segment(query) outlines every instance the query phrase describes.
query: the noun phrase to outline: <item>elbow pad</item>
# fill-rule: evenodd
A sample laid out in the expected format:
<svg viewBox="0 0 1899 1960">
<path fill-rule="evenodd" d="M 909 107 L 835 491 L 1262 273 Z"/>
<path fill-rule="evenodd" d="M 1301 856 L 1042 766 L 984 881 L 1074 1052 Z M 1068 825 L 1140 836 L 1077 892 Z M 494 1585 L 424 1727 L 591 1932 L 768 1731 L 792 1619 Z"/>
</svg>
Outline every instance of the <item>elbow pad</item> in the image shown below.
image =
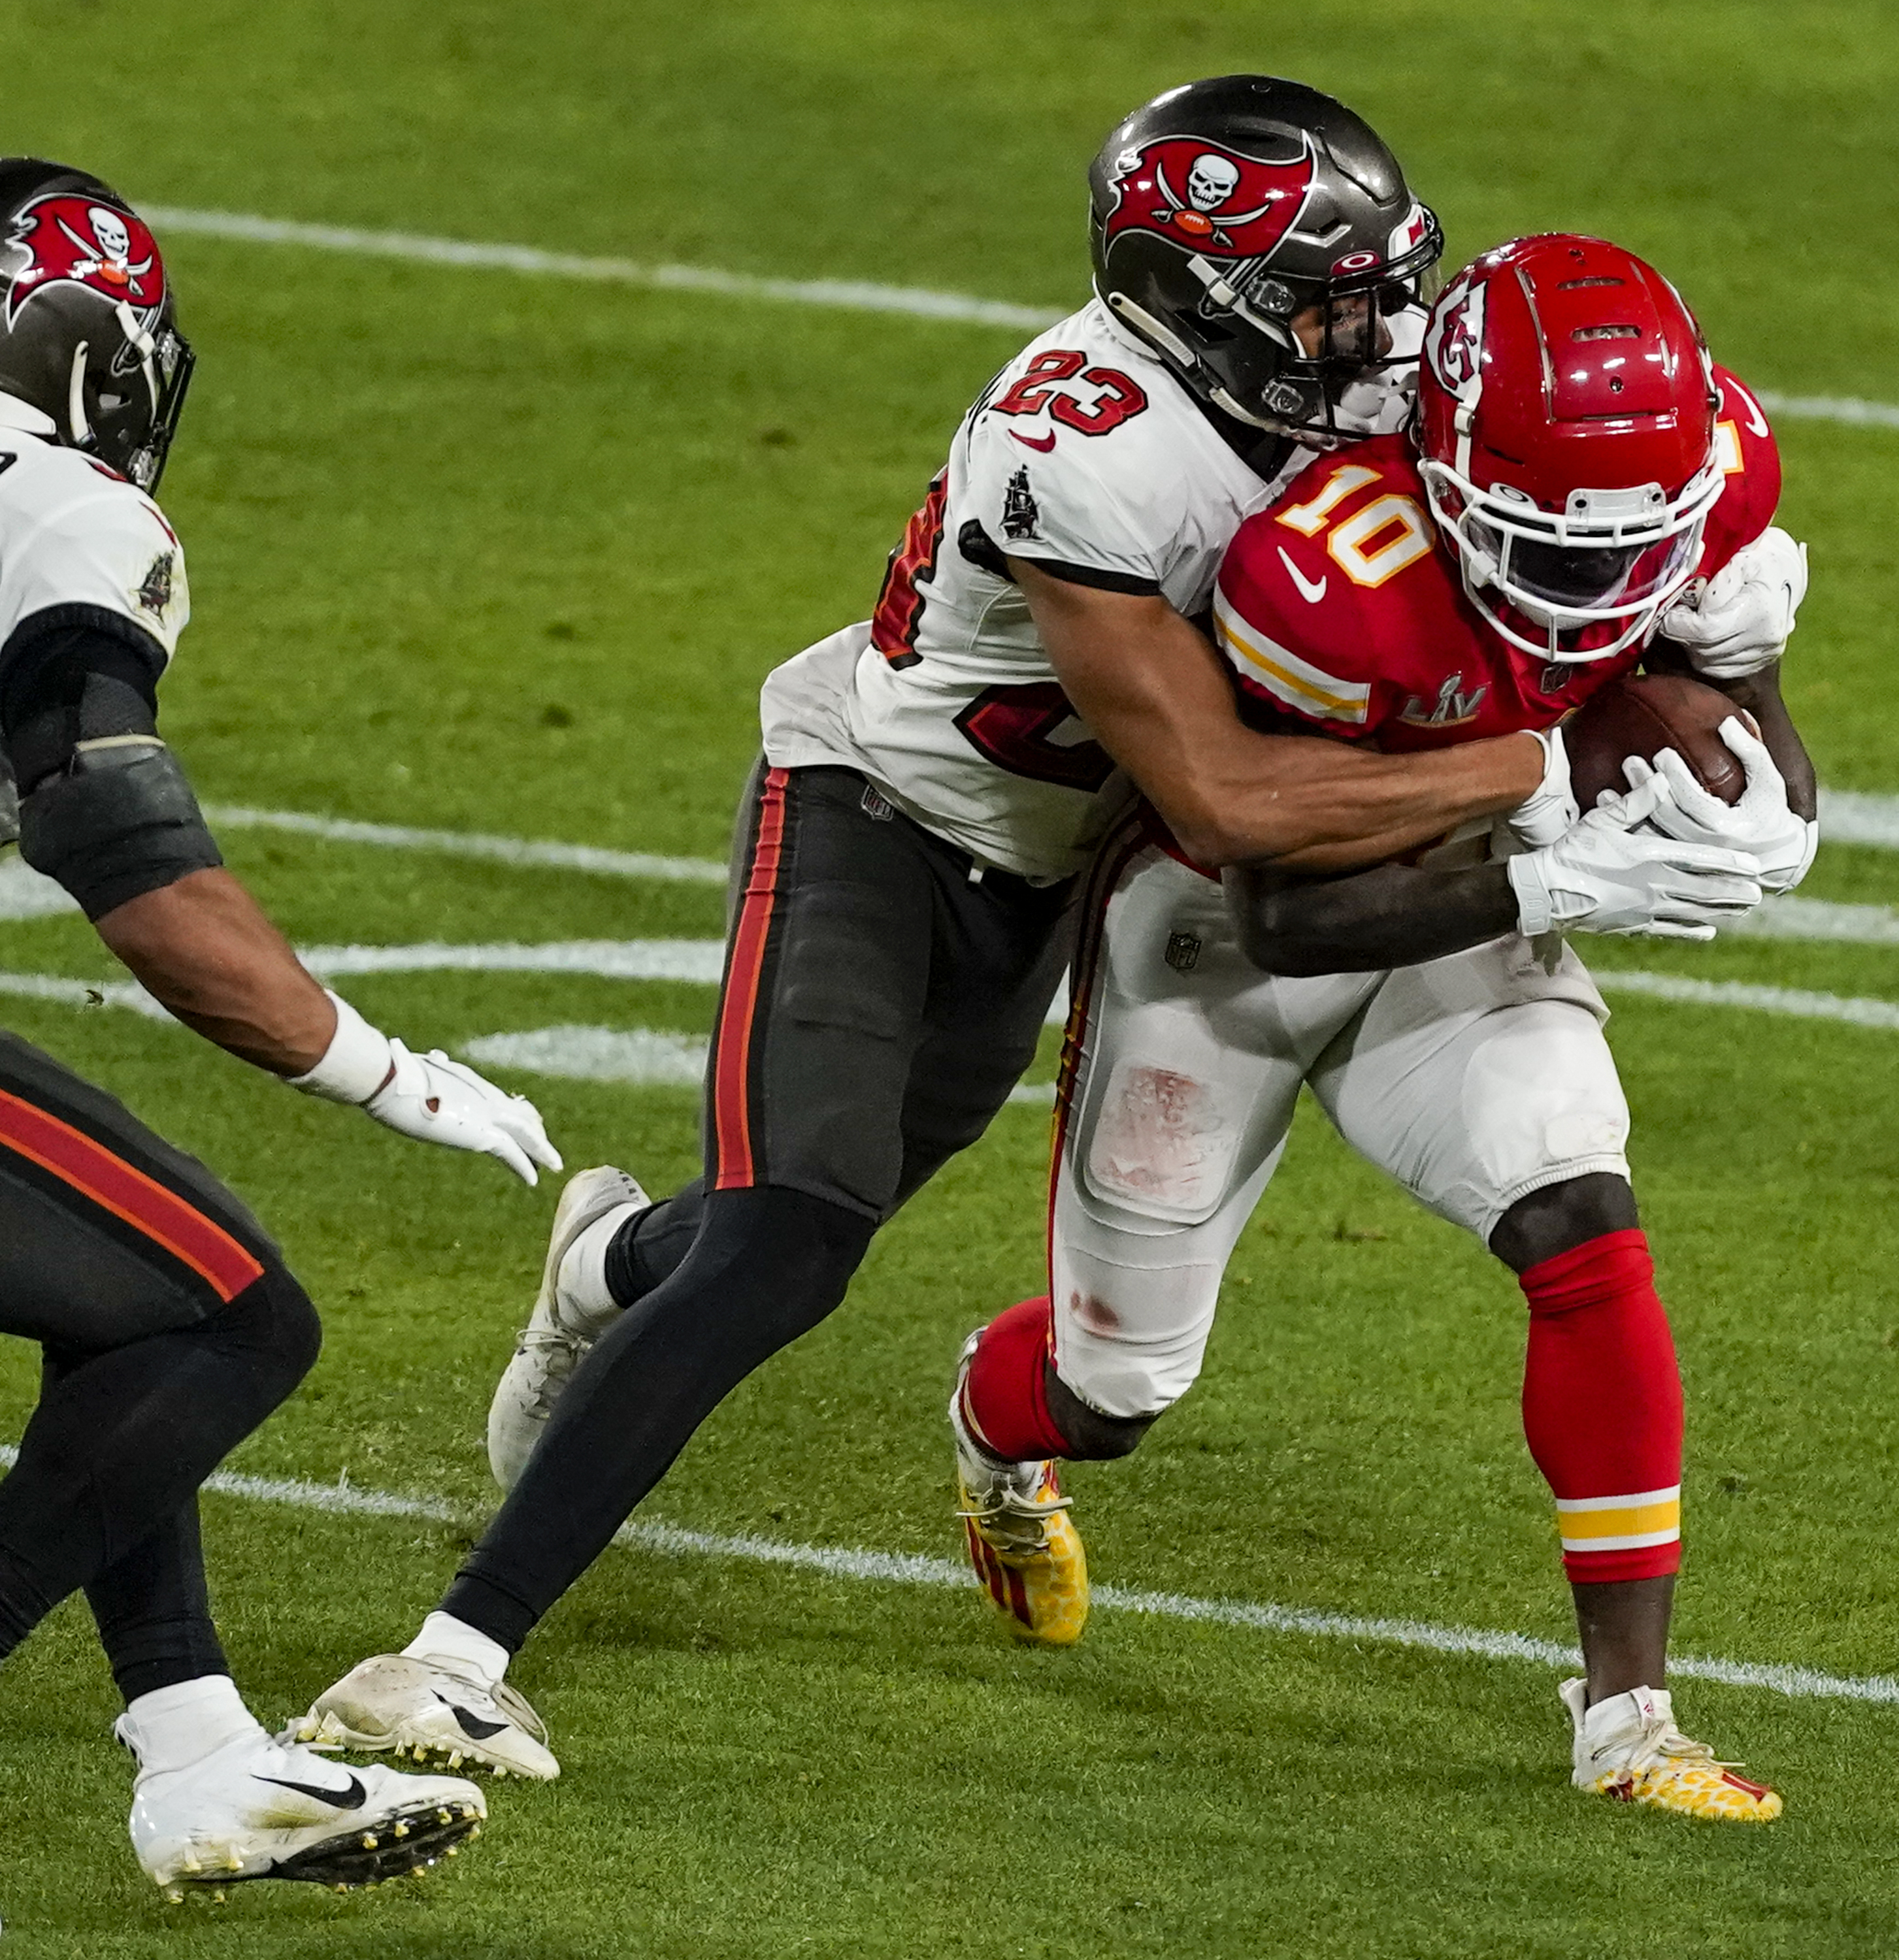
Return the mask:
<svg viewBox="0 0 1899 1960">
<path fill-rule="evenodd" d="M 21 802 L 21 855 L 31 867 L 60 883 L 94 922 L 120 905 L 223 861 L 184 774 L 170 749 L 155 736 L 129 736 L 81 743 L 65 768 L 40 780 Z"/>
</svg>

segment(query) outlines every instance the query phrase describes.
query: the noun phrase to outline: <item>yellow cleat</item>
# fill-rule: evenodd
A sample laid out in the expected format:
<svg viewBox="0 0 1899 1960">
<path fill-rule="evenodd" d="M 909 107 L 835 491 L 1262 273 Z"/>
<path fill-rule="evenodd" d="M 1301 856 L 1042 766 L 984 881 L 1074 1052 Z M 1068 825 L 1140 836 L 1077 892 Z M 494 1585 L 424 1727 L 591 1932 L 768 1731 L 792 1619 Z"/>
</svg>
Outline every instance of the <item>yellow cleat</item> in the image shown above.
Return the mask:
<svg viewBox="0 0 1899 1960">
<path fill-rule="evenodd" d="M 955 1456 L 960 1506 L 971 1563 L 989 1597 L 1017 1639 L 1041 1644 L 1067 1646 L 1079 1641 L 1088 1620 L 1089 1596 L 1085 1557 L 1053 1461 L 1015 1462 L 999 1460 L 976 1440 L 963 1408 L 964 1383 L 983 1330 L 979 1329 L 967 1341 L 960 1358 L 948 1412 Z"/>
<path fill-rule="evenodd" d="M 990 1599 L 1016 1638 L 1043 1644 L 1066 1647 L 1080 1640 L 1090 1609 L 1085 1553 L 1059 1487 L 1056 1464 L 1048 1463 L 996 1467 L 973 1489 L 966 1464 L 959 1464 L 960 1507 L 972 1564 Z"/>
<path fill-rule="evenodd" d="M 1575 1726 L 1572 1782 L 1580 1789 L 1626 1802 L 1715 1820 L 1765 1824 L 1780 1816 L 1784 1805 L 1778 1792 L 1732 1774 L 1739 1765 L 1718 1760 L 1708 1745 L 1690 1739 L 1674 1726 L 1669 1692 L 1639 1688 L 1588 1707 L 1586 1682 L 1579 1679 L 1563 1683 L 1560 1691 Z"/>
</svg>

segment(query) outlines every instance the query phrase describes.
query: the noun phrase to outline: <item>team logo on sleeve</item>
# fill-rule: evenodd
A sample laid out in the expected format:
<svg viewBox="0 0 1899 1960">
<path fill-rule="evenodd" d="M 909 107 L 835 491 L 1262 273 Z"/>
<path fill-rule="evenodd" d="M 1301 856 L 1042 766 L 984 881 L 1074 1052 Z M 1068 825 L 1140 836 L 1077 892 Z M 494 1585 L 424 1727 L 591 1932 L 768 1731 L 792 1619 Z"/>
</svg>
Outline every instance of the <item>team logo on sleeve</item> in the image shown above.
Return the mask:
<svg viewBox="0 0 1899 1960">
<path fill-rule="evenodd" d="M 17 259 L 7 297 L 6 323 L 10 331 L 22 309 L 38 294 L 62 283 L 79 284 L 113 302 L 124 302 L 143 315 L 156 311 L 164 299 L 164 273 L 158 248 L 148 228 L 137 217 L 82 196 L 56 194 L 29 204 L 18 216 L 8 247 Z"/>
<path fill-rule="evenodd" d="M 1017 470 L 1005 485 L 1001 520 L 1004 536 L 1012 542 L 1037 538 L 1040 518 L 1039 508 L 1030 486 L 1028 468 L 1025 465 Z"/>
<path fill-rule="evenodd" d="M 167 550 L 155 555 L 134 597 L 139 609 L 155 616 L 162 616 L 176 596 L 176 552 Z"/>
<path fill-rule="evenodd" d="M 1129 230 L 1147 230 L 1196 251 L 1213 250 L 1247 258 L 1269 256 L 1295 222 L 1314 180 L 1315 164 L 1309 141 L 1295 160 L 1266 163 L 1193 137 L 1161 138 L 1118 157 L 1113 190 L 1115 202 L 1105 221 L 1108 240 Z"/>
</svg>

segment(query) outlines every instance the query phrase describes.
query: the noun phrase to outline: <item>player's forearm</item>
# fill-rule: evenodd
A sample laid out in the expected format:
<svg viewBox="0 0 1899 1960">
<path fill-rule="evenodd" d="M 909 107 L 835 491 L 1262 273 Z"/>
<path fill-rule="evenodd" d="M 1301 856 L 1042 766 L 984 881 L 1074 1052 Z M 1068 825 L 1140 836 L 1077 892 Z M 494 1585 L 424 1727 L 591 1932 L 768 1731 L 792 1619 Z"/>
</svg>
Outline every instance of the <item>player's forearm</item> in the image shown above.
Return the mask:
<svg viewBox="0 0 1899 1960">
<path fill-rule="evenodd" d="M 288 944 L 237 879 L 224 869 L 204 869 L 121 904 L 95 921 L 101 939 L 155 998 L 179 1020 L 229 1052 L 279 1076 L 298 1076 L 314 1067 L 328 1047 L 336 1025 L 336 1010 L 319 983 L 301 966 Z"/>
<path fill-rule="evenodd" d="M 1353 749 L 1320 737 L 1247 736 L 1247 747 L 1222 759 L 1225 767 L 1191 775 L 1168 795 L 1148 792 L 1189 854 L 1212 868 L 1264 860 L 1286 870 L 1314 874 L 1359 869 L 1432 842 L 1470 819 L 1498 815 L 1516 807 L 1537 787 L 1544 767 L 1542 749 L 1533 739 L 1513 734 L 1421 754 L 1394 757 Z"/>
<path fill-rule="evenodd" d="M 1446 956 L 1493 939 L 1516 926 L 1519 904 L 1502 864 L 1446 872 L 1387 864 L 1341 880 L 1290 880 L 1273 867 L 1247 865 L 1228 870 L 1222 882 L 1248 959 L 1267 972 L 1292 977 L 1383 970 Z"/>
<path fill-rule="evenodd" d="M 1744 679 L 1722 681 L 1699 676 L 1753 715 L 1773 762 L 1786 782 L 1789 807 L 1799 816 L 1811 822 L 1818 816 L 1818 785 L 1814 766 L 1782 695 L 1779 683 L 1780 667 L 1777 663 Z"/>
</svg>

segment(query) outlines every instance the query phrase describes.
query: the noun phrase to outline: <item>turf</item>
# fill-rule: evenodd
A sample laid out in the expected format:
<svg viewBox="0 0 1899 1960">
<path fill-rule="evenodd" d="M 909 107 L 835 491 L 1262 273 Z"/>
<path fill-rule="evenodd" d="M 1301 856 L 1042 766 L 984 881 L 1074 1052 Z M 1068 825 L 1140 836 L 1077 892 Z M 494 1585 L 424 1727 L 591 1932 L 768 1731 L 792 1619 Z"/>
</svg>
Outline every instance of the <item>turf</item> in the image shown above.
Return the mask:
<svg viewBox="0 0 1899 1960">
<path fill-rule="evenodd" d="M 1550 1669 L 1104 1612 L 1073 1655 L 1015 1653 L 961 1593 L 617 1550 L 554 1615 L 520 1665 L 568 1771 L 553 1789 L 495 1788 L 492 1829 L 449 1876 L 359 1898 L 256 1887 L 218 1910 L 164 1908 L 126 1855 L 110 1690 L 81 1614 L 65 1608 L 0 1678 L 0 1911 L 8 1948 L 50 1955 L 1578 1955 L 1649 1943 L 1675 1953 L 1863 1956 L 1897 1949 L 1890 1710 L 1690 1684 L 1692 1721 L 1788 1790 L 1788 1816 L 1767 1833 L 1691 1828 L 1572 1796 Z M 1722 358 L 1778 393 L 1898 398 L 1897 27 L 1879 5 L 1345 6 L 814 4 L 494 5 L 0 0 L 0 146 L 82 160 L 139 199 L 805 277 L 883 279 L 1057 307 L 1082 292 L 1080 168 L 1120 110 L 1189 75 L 1266 66 L 1336 88 L 1390 135 L 1463 254 L 1516 230 L 1586 225 L 1653 253 L 1698 306 Z M 755 682 L 785 653 L 862 610 L 964 402 L 1012 347 L 1008 332 L 190 239 L 170 250 L 202 368 L 165 498 L 190 552 L 197 617 L 166 693 L 166 726 L 208 800 L 716 857 L 753 747 Z M 1349 1155 L 1310 1110 L 1235 1267 L 1204 1383 L 1132 1462 L 1076 1479 L 1097 1576 L 1121 1584 L 1566 1637 L 1547 1506 L 1516 1430 L 1521 1309 L 1505 1278 Z M 1681 1340 L 1693 1420 L 1683 1649 L 1863 1675 L 1888 1669 L 1897 1643 L 1893 1036 L 1624 997 L 1612 1029 L 1637 1117 L 1637 1174 Z M 177 1032 L 118 1013 L 8 1002 L 6 1022 L 102 1081 L 231 1179 L 278 1232 L 325 1311 L 329 1347 L 307 1386 L 236 1459 L 246 1471 L 488 1500 L 479 1438 L 487 1390 L 531 1290 L 552 1195 L 288 1096 Z M 882 1237 L 843 1312 L 734 1396 L 655 1497 L 653 1514 L 705 1532 L 948 1554 L 939 1402 L 961 1334 L 1035 1282 L 1044 1123 L 1016 1108 Z M 228 852 L 300 943 L 715 936 L 717 890 L 511 868 L 244 832 Z M 457 1529 L 209 1499 L 218 1602 L 241 1679 L 274 1720 L 368 1650 L 405 1639 L 467 1542 Z M 1898 590 L 1888 512 L 1899 433 L 1789 421 L 1786 514 L 1815 562 L 1789 686 L 1828 781 L 1899 790 L 1884 663 Z M 703 1031 L 705 989 L 534 976 L 410 974 L 349 982 L 365 1011 L 426 1042 L 572 1020 Z M 666 1188 L 693 1167 L 692 1095 L 525 1078 L 572 1163 L 615 1159 Z M 1899 999 L 1889 950 L 1753 941 L 1685 954 L 1604 946 L 1598 962 Z M 110 965 L 76 920 L 0 926 L 0 968 L 104 977 Z M 1823 899 L 1899 902 L 1899 859 L 1829 846 L 1807 889 Z M 18 1433 L 35 1357 L 0 1355 L 0 1434 Z"/>
</svg>

